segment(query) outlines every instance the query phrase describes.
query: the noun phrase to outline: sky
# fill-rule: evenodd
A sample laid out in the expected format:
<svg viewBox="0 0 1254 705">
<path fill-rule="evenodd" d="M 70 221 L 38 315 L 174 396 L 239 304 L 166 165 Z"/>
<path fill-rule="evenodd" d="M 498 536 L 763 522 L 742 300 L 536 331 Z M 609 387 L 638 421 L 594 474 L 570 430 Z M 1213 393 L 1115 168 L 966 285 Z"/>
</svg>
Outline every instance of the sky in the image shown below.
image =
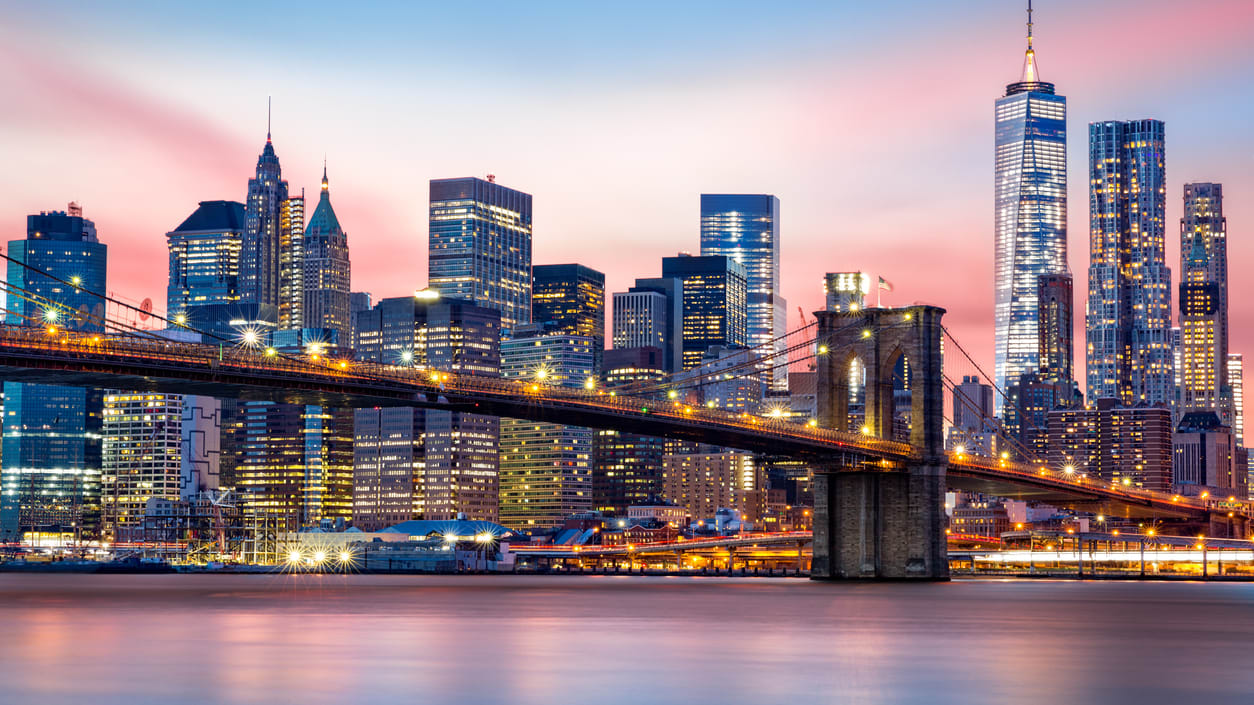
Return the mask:
<svg viewBox="0 0 1254 705">
<path fill-rule="evenodd" d="M 14 2 L 0 28 L 0 194 L 0 240 L 24 238 L 26 215 L 79 202 L 109 248 L 109 289 L 121 297 L 164 307 L 167 266 L 165 236 L 204 200 L 242 200 L 266 136 L 266 97 L 273 97 L 272 133 L 290 188 L 314 199 L 326 158 L 334 207 L 350 238 L 354 290 L 395 297 L 426 285 L 428 179 L 495 174 L 498 183 L 534 194 L 534 263 L 578 262 L 606 272 L 608 291 L 624 291 L 637 277 L 659 276 L 661 257 L 699 249 L 700 193 L 773 193 L 781 200 L 782 276 L 791 329 L 823 305 L 822 274 L 829 271 L 869 270 L 894 283 L 883 304 L 931 303 L 947 308 L 946 324 L 991 373 L 993 338 L 993 103 L 1020 74 L 1025 44 L 1025 3 L 1007 0 L 877 2 L 333 3 Z M 1254 353 L 1254 278 L 1241 276 L 1254 261 L 1254 245 L 1245 235 L 1254 224 L 1254 96 L 1249 75 L 1254 53 L 1247 36 L 1254 8 L 1249 0 L 1037 0 L 1034 41 L 1042 77 L 1068 97 L 1069 261 L 1075 276 L 1077 351 L 1080 361 L 1088 260 L 1087 127 L 1092 120 L 1155 118 L 1166 121 L 1168 264 L 1178 276 L 1182 191 L 1189 181 L 1222 181 L 1229 235 L 1232 351 Z"/>
</svg>

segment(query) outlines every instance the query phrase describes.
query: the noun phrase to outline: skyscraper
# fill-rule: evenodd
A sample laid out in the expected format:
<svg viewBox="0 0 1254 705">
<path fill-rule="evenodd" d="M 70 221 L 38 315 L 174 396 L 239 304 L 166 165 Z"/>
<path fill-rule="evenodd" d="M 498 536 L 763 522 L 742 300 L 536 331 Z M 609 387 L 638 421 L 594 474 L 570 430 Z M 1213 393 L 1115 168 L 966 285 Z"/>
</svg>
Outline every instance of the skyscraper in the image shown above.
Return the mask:
<svg viewBox="0 0 1254 705">
<path fill-rule="evenodd" d="M 1165 190 L 1164 123 L 1154 120 L 1089 123 L 1090 182 L 1090 248 L 1089 293 L 1086 325 L 1088 400 L 1116 399 L 1125 405 L 1171 405 L 1174 399 L 1174 365 L 1171 335 L 1171 273 L 1165 262 Z"/>
<path fill-rule="evenodd" d="M 354 526 L 365 531 L 375 531 L 401 522 L 425 518 L 425 448 L 424 444 L 425 410 L 411 407 L 375 407 L 356 409 L 354 421 L 354 478 L 353 485 L 354 507 L 353 512 Z"/>
<path fill-rule="evenodd" d="M 1181 412 L 1207 410 L 1216 412 L 1223 425 L 1233 425 L 1232 389 L 1228 379 L 1228 314 L 1226 224 L 1223 212 L 1222 185 L 1215 183 L 1193 183 L 1184 185 L 1184 209 L 1181 224 L 1181 269 L 1179 291 L 1179 320 L 1181 331 Z"/>
<path fill-rule="evenodd" d="M 429 230 L 429 286 L 446 298 L 462 300 L 501 312 L 501 327 L 508 329 L 531 322 L 532 302 L 532 195 L 496 184 L 490 177 L 486 180 L 475 178 L 438 179 L 430 181 Z"/>
<path fill-rule="evenodd" d="M 266 142 L 257 163 L 255 178 L 249 179 L 245 208 L 245 230 L 241 248 L 240 267 L 240 293 L 242 301 L 278 307 L 282 271 L 280 265 L 280 243 L 291 235 L 284 232 L 285 203 L 288 199 L 288 183 L 282 179 L 280 164 L 268 129 Z"/>
<path fill-rule="evenodd" d="M 663 258 L 662 277 L 682 280 L 682 369 L 687 370 L 699 366 L 710 346 L 745 346 L 747 341 L 746 277 L 744 267 L 731 258 L 723 255 L 697 257 L 682 255 Z"/>
<path fill-rule="evenodd" d="M 512 529 L 523 530 L 558 526 L 571 513 L 592 509 L 592 429 L 575 426 L 505 418 L 500 421 L 500 523 Z M 501 343 L 501 376 L 508 379 L 536 381 L 541 384 L 576 388 L 595 383 L 593 341 L 591 337 L 546 330 L 544 323 L 515 328 L 514 337 Z"/>
<path fill-rule="evenodd" d="M 304 275 L 305 195 L 303 187 L 300 195 L 289 197 L 283 204 L 280 225 L 280 285 L 278 311 L 278 326 L 282 329 L 301 328 L 304 320 L 304 298 L 305 292 Z"/>
<path fill-rule="evenodd" d="M 303 289 L 302 306 L 303 327 L 336 330 L 338 345 L 346 349 L 352 346 L 351 314 L 350 310 L 351 274 L 347 236 L 340 224 L 330 201 L 328 180 L 324 165 L 319 202 L 310 218 L 303 237 L 303 255 L 301 285 Z"/>
<path fill-rule="evenodd" d="M 1038 344 L 1039 370 L 1047 378 L 1060 381 L 1073 381 L 1073 357 L 1074 353 L 1073 332 L 1073 291 L 1072 278 L 1069 273 L 1043 275 L 1039 277 L 1038 296 Z"/>
<path fill-rule="evenodd" d="M 785 345 L 787 303 L 781 294 L 780 259 L 779 198 L 768 194 L 702 194 L 700 199 L 701 256 L 720 255 L 730 257 L 743 266 L 746 274 L 747 302 L 746 344 L 750 346 L 767 346 L 757 353 L 763 356 L 782 351 Z M 773 388 L 786 390 L 787 366 L 781 365 L 773 369 L 770 382 Z"/>
<path fill-rule="evenodd" d="M 420 366 L 438 370 L 490 376 L 500 375 L 501 316 L 495 310 L 425 292 L 420 296 L 381 299 L 372 309 L 358 313 L 356 337 L 358 358 L 386 364 Z M 423 463 L 419 497 L 416 503 L 427 519 L 449 520 L 464 512 L 468 518 L 494 521 L 498 518 L 499 420 L 491 416 L 439 410 L 425 410 L 421 420 L 412 419 L 408 436 L 392 436 L 397 443 L 422 443 Z M 368 417 L 359 434 L 369 446 L 376 425 Z M 398 472 L 405 461 L 403 457 L 392 464 Z M 387 422 L 404 426 L 404 421 L 393 418 Z"/>
<path fill-rule="evenodd" d="M 1031 11 L 1028 7 L 1028 43 L 1020 81 L 1007 85 L 1005 95 L 995 102 L 995 384 L 1006 390 L 1023 373 L 1038 370 L 1038 279 L 1041 275 L 1065 273 L 1067 269 L 1067 246 L 1066 97 L 1056 94 L 1054 84 L 1040 80 L 1033 45 Z"/>
<path fill-rule="evenodd" d="M 662 494 L 662 471 L 667 439 L 619 431 L 602 429 L 594 432 L 593 445 L 593 509 L 611 516 L 624 516 L 629 506 L 657 500 Z M 615 348 L 606 352 L 600 383 L 610 390 L 634 384 L 655 384 L 666 377 L 663 351 L 656 347 Z"/>
<path fill-rule="evenodd" d="M 172 315 L 186 311 L 193 306 L 234 303 L 240 301 L 239 282 L 240 250 L 245 226 L 244 204 L 231 201 L 202 201 L 194 212 L 177 227 L 166 235 L 169 252 L 169 275 L 167 293 L 167 311 Z"/>
<path fill-rule="evenodd" d="M 681 280 L 674 278 L 638 279 L 628 292 L 616 292 L 613 296 L 612 347 L 616 349 L 646 347 L 656 347 L 663 352 L 663 369 L 669 372 L 678 372 L 682 362 L 683 325 L 683 285 Z"/>
<path fill-rule="evenodd" d="M 538 324 L 553 323 L 553 329 L 567 334 L 588 337 L 593 340 L 595 368 L 599 370 L 605 346 L 605 274 L 580 264 L 533 265 L 532 321 Z"/>
<path fill-rule="evenodd" d="M 17 540 L 26 532 L 36 531 L 90 538 L 99 530 L 101 458 L 100 432 L 102 397 L 96 389 L 4 382 L 3 453 L 0 462 L 0 539 Z M 82 217 L 82 210 L 72 202 L 67 210 L 28 215 L 26 240 L 9 241 L 8 290 L 26 290 L 26 296 L 7 295 L 6 323 L 100 331 L 105 308 L 107 246 L 98 240 L 94 222 Z"/>
<path fill-rule="evenodd" d="M 1232 401 L 1233 417 L 1232 426 L 1237 443 L 1240 447 L 1244 445 L 1243 368 L 1243 353 L 1229 353 L 1227 357 L 1227 376 L 1229 385 L 1232 390 Z"/>
</svg>

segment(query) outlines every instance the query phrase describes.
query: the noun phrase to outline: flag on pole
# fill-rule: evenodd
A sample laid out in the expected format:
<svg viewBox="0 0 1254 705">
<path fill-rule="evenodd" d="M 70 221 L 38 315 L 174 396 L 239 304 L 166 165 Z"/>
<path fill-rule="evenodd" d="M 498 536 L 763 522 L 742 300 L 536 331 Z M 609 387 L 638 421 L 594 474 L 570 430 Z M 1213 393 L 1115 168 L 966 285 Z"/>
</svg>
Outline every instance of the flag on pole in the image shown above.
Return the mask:
<svg viewBox="0 0 1254 705">
<path fill-rule="evenodd" d="M 878 279 L 878 289 L 886 291 L 893 291 L 893 285 L 881 276 Z"/>
</svg>

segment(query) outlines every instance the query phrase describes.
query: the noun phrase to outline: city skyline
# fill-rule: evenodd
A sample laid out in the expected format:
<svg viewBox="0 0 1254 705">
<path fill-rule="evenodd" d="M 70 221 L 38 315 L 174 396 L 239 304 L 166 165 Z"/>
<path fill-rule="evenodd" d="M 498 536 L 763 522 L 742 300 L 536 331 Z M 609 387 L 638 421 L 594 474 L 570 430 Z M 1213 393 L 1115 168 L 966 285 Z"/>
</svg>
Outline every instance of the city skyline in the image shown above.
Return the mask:
<svg viewBox="0 0 1254 705">
<path fill-rule="evenodd" d="M 272 80 L 251 79 L 231 88 L 211 77 L 225 68 L 176 51 L 164 71 L 136 64 L 125 51 L 80 67 L 74 57 L 93 56 L 91 41 L 35 63 L 26 52 L 47 17 L 17 12 L 14 26 L 27 29 L 2 52 L 13 54 L 8 72 L 0 71 L 0 88 L 24 97 L 1 133 L 18 165 L 5 183 L 17 214 L 0 222 L 6 240 L 18 237 L 21 215 L 79 200 L 117 252 L 110 278 L 124 297 L 160 299 L 160 239 L 203 199 L 243 200 L 239 180 L 255 163 L 267 95 L 274 95 L 273 143 L 293 191 L 315 185 L 324 152 L 337 175 L 337 211 L 354 232 L 355 281 L 377 298 L 404 293 L 424 284 L 423 181 L 490 172 L 536 198 L 535 263 L 578 261 L 607 272 L 607 291 L 621 291 L 677 249 L 699 251 L 699 193 L 774 193 L 780 197 L 784 297 L 790 301 L 790 329 L 799 304 L 807 312 L 822 308 L 822 272 L 858 269 L 882 272 L 897 285 L 885 304 L 933 301 L 949 308 L 948 321 L 992 368 L 991 119 L 987 106 L 1019 72 L 1023 46 L 1023 7 L 985 3 L 958 11 L 919 7 L 904 24 L 852 9 L 826 10 L 837 40 L 801 26 L 791 12 L 767 18 L 781 38 L 754 52 L 738 53 L 711 27 L 697 34 L 694 48 L 677 52 L 669 78 L 646 56 L 615 41 L 602 48 L 566 44 L 588 65 L 557 72 L 556 89 L 527 93 L 525 71 L 551 69 L 555 49 L 527 51 L 504 78 L 520 78 L 508 96 L 550 111 L 566 104 L 568 87 L 583 101 L 559 134 L 514 113 L 483 136 L 481 117 L 456 126 L 439 116 L 397 124 L 404 107 L 420 99 L 404 86 L 383 96 L 346 84 L 353 64 L 322 77 L 353 98 L 342 111 L 313 110 L 299 86 L 319 68 L 300 48 Z M 1121 2 L 1090 9 L 1075 3 L 1038 4 L 1035 33 L 1042 78 L 1066 87 L 1072 135 L 1092 121 L 1152 117 L 1166 121 L 1171 158 L 1166 221 L 1178 223 L 1182 205 L 1175 195 L 1187 180 L 1225 183 L 1235 269 L 1251 255 L 1239 233 L 1252 218 L 1245 198 L 1251 182 L 1240 157 L 1249 138 L 1233 127 L 1250 98 L 1220 91 L 1243 51 L 1222 35 L 1252 13 L 1241 3 L 1216 2 L 1179 12 L 1166 3 L 1138 3 L 1135 16 L 1120 17 Z M 943 139 L 895 144 L 893 131 L 904 126 L 886 85 L 907 86 L 920 76 L 947 77 L 945 99 L 930 123 Z M 1115 80 L 1086 68 L 1098 55 L 1099 28 L 1117 20 L 1159 51 L 1138 54 L 1142 72 Z M 1076 237 L 1087 217 L 1084 183 L 1069 186 L 1070 266 L 1084 292 L 1087 249 Z M 623 192 L 650 204 L 648 230 L 599 217 Z M 67 176 L 50 177 L 48 152 L 89 149 L 103 157 Z M 1251 315 L 1239 302 L 1252 293 L 1233 281 L 1232 351 L 1248 347 Z M 400 46 L 366 51 L 382 76 L 407 66 Z M 759 87 L 774 108 L 728 112 L 721 105 Z M 57 46 L 82 33 L 91 10 L 59 18 Z M 859 76 L 845 60 L 864 50 L 879 64 L 874 82 Z M 948 47 L 942 38 L 975 27 L 988 37 L 987 45 Z M 118 168 L 157 169 L 169 171 L 164 183 L 116 177 Z M 913 201 L 886 200 L 882 178 L 902 178 Z M 137 39 L 176 18 L 165 16 L 116 30 Z M 1068 168 L 1086 170 L 1083 140 L 1070 140 Z M 569 13 L 566 28 L 598 25 L 595 13 Z M 437 70 L 446 59 L 425 48 L 414 65 Z M 933 170 L 905 168 L 918 160 L 945 164 L 949 177 L 937 180 Z M 657 29 L 642 44 L 670 46 L 679 39 Z M 1179 261 L 1179 238 L 1168 228 L 1167 263 Z M 667 153 L 688 168 L 652 168 Z M 508 16 L 481 17 L 494 35 Z M 674 19 L 681 28 L 697 19 L 685 9 Z M 672 114 L 677 124 L 662 130 L 652 122 Z M 57 106 L 96 116 L 89 124 Z M 474 58 L 468 69 L 479 76 L 486 58 Z M 606 257 L 606 244 L 623 243 L 623 251 Z M 318 20 L 301 20 L 292 30 L 318 27 Z M 399 55 L 380 70 L 377 59 L 391 52 Z M 935 40 L 921 44 L 911 39 L 924 30 Z M 901 259 L 903 246 L 927 256 Z M 758 140 L 762 128 L 785 137 Z M 345 41 L 363 41 L 350 25 Z M 48 117 L 47 133 L 30 123 Z M 630 137 L 660 134 L 646 144 Z M 202 32 L 226 31 L 209 21 Z M 741 16 L 737 7 L 719 26 Z M 193 96 L 179 86 L 199 85 Z M 1208 80 L 1193 77 L 1204 66 Z"/>
</svg>

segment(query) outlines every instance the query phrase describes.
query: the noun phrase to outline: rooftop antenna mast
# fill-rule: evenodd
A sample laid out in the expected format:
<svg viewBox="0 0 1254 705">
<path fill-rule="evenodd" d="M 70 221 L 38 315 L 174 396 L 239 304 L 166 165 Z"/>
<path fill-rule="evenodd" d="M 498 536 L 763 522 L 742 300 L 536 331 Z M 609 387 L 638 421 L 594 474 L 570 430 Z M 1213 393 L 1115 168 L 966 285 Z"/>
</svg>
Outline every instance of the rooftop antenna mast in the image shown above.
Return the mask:
<svg viewBox="0 0 1254 705">
<path fill-rule="evenodd" d="M 1027 37 L 1029 50 L 1031 48 L 1033 35 L 1032 34 L 1033 25 L 1032 18 L 1032 1 L 1028 0 L 1027 9 Z"/>
<path fill-rule="evenodd" d="M 272 97 L 268 95 L 267 100 L 267 142 L 271 142 L 271 111 Z"/>
</svg>

